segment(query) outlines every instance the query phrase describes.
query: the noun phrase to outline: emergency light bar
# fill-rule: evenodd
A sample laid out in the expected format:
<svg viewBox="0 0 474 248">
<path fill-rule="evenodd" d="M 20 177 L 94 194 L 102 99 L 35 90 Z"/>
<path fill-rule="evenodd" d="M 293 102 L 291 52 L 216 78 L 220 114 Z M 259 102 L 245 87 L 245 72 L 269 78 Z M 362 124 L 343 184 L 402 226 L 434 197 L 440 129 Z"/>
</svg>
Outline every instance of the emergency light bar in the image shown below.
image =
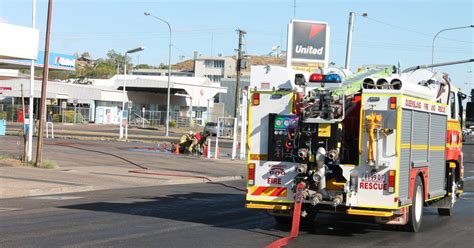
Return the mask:
<svg viewBox="0 0 474 248">
<path fill-rule="evenodd" d="M 316 73 L 312 73 L 309 78 L 309 82 L 316 83 L 341 83 L 342 79 L 340 75 L 338 74 L 325 74 L 327 75 Z M 305 86 L 307 83 L 303 74 L 296 74 L 295 77 L 295 84 L 301 86 Z"/>
<path fill-rule="evenodd" d="M 329 82 L 335 82 L 340 83 L 342 80 L 339 74 L 328 74 L 326 75 L 314 73 L 313 75 L 312 73 L 309 79 L 309 82 L 318 82 L 322 83 Z"/>
</svg>

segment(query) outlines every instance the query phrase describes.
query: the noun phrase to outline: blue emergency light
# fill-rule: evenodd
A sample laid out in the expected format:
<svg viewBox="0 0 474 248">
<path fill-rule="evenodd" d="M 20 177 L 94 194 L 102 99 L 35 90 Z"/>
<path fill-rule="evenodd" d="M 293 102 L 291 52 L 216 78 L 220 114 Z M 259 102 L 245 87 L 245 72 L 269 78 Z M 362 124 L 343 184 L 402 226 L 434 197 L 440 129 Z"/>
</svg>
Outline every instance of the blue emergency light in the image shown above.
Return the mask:
<svg viewBox="0 0 474 248">
<path fill-rule="evenodd" d="M 339 74 L 329 74 L 325 75 L 315 73 L 310 75 L 309 82 L 318 82 L 322 83 L 329 82 L 341 82 L 342 80 Z"/>
</svg>

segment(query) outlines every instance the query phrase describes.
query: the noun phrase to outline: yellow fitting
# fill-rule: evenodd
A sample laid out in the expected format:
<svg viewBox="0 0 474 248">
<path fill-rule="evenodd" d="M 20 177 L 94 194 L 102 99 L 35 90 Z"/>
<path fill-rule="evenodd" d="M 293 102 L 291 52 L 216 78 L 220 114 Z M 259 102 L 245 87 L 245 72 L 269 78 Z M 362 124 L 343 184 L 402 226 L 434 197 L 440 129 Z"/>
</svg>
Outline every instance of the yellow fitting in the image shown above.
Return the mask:
<svg viewBox="0 0 474 248">
<path fill-rule="evenodd" d="M 367 131 L 369 135 L 368 154 L 368 161 L 370 161 L 374 162 L 374 157 L 375 137 L 375 130 L 381 126 L 380 123 L 382 119 L 382 116 L 374 113 L 370 113 L 372 114 L 366 116 L 367 122 Z"/>
</svg>

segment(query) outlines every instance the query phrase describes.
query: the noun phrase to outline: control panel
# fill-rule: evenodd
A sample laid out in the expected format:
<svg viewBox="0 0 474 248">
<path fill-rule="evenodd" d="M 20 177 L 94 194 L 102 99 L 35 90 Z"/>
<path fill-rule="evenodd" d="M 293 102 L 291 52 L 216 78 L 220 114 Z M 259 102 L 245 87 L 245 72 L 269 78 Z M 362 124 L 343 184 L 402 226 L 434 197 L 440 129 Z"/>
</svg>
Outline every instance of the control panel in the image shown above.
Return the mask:
<svg viewBox="0 0 474 248">
<path fill-rule="evenodd" d="M 292 162 L 298 159 L 294 157 L 295 141 L 296 134 L 298 130 L 299 117 L 295 115 L 285 115 L 269 114 L 269 132 L 268 149 L 269 161 L 287 161 Z"/>
</svg>

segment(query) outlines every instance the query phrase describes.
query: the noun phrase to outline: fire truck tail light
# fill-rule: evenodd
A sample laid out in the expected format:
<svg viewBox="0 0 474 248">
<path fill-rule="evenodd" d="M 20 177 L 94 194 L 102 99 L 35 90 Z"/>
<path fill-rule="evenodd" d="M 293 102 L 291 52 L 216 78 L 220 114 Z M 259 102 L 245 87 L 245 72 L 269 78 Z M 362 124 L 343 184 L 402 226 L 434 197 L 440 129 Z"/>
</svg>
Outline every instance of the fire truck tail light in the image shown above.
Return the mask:
<svg viewBox="0 0 474 248">
<path fill-rule="evenodd" d="M 390 97 L 389 101 L 390 107 L 390 109 L 396 109 L 397 105 L 397 98 L 395 97 Z"/>
<path fill-rule="evenodd" d="M 315 73 L 310 75 L 309 82 L 319 82 L 323 81 L 324 77 L 324 75 Z"/>
<path fill-rule="evenodd" d="M 258 106 L 260 102 L 260 93 L 253 93 L 253 95 L 252 100 L 253 98 L 252 105 L 254 106 Z"/>
<path fill-rule="evenodd" d="M 248 184 L 250 185 L 254 185 L 255 183 L 255 163 L 249 163 L 248 168 Z"/>
<path fill-rule="evenodd" d="M 389 173 L 389 179 L 388 192 L 390 193 L 394 193 L 395 191 L 395 177 L 396 173 L 395 170 L 390 170 Z"/>
</svg>

